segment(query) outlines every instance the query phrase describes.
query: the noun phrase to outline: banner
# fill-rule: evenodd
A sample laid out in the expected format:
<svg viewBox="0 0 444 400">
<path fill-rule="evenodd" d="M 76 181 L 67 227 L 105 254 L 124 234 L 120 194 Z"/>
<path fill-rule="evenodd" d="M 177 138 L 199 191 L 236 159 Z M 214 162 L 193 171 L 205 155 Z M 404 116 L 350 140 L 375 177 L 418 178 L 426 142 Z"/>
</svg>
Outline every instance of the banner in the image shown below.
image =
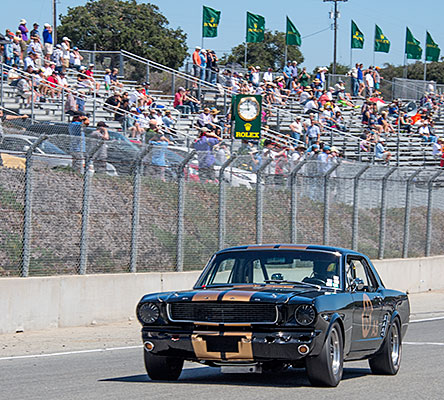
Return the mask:
<svg viewBox="0 0 444 400">
<path fill-rule="evenodd" d="M 221 12 L 216 10 L 209 7 L 203 6 L 202 31 L 202 37 L 207 38 L 212 38 L 217 37 L 217 29 L 219 24 Z"/>
<path fill-rule="evenodd" d="M 435 62 L 439 61 L 440 52 L 440 48 L 438 46 L 433 40 L 429 32 L 426 32 L 426 61 L 435 61 Z"/>
<path fill-rule="evenodd" d="M 247 18 L 246 41 L 248 43 L 253 43 L 262 42 L 264 39 L 265 24 L 265 20 L 263 16 L 258 15 L 247 12 Z"/>
<path fill-rule="evenodd" d="M 301 46 L 301 36 L 299 32 L 295 26 L 292 22 L 287 15 L 286 22 L 287 20 L 286 33 L 286 45 L 294 45 Z"/>
<path fill-rule="evenodd" d="M 356 48 L 358 49 L 362 49 L 364 45 L 364 36 L 362 32 L 359 29 L 355 22 L 352 19 L 351 24 L 351 47 L 352 49 Z"/>
<path fill-rule="evenodd" d="M 381 29 L 378 25 L 375 25 L 375 30 L 374 51 L 377 52 L 381 52 L 388 53 L 390 49 L 390 41 L 386 38 Z"/>
<path fill-rule="evenodd" d="M 407 59 L 421 59 L 422 53 L 422 49 L 420 46 L 420 42 L 414 38 L 411 32 L 407 26 L 406 31 L 406 36 L 405 53 L 407 57 Z"/>
</svg>

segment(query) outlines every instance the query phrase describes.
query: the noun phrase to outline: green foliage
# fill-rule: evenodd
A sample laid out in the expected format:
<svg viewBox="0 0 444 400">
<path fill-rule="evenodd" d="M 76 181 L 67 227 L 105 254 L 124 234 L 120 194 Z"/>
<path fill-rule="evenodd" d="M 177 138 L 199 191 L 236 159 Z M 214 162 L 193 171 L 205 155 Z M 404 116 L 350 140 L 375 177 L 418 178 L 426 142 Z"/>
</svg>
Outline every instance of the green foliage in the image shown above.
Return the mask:
<svg viewBox="0 0 444 400">
<path fill-rule="evenodd" d="M 336 74 L 340 75 L 344 75 L 348 73 L 350 69 L 348 66 L 341 64 L 337 63 L 336 66 Z M 330 74 L 334 73 L 333 72 L 333 63 L 329 63 L 331 64 L 327 67 L 328 69 L 327 73 Z M 317 73 L 320 66 L 316 66 L 312 72 L 312 77 L 314 77 Z"/>
<path fill-rule="evenodd" d="M 139 4 L 134 0 L 123 1 L 119 0 L 90 0 L 83 6 L 69 7 L 67 15 L 60 17 L 61 23 L 58 29 L 58 38 L 68 36 L 75 45 L 82 49 L 93 49 L 95 44 L 97 50 L 117 51 L 123 49 L 141 56 L 168 66 L 172 68 L 179 68 L 187 55 L 186 35 L 180 28 L 175 30 L 168 28 L 168 21 L 159 11 L 157 6 L 145 3 Z"/>
<path fill-rule="evenodd" d="M 248 52 L 247 61 L 248 65 L 259 65 L 263 70 L 269 67 L 276 69 L 281 69 L 284 67 L 285 59 L 285 33 L 276 31 L 273 32 L 266 30 L 264 36 L 264 41 L 259 43 L 248 43 Z M 230 54 L 225 54 L 221 62 L 222 63 L 237 63 L 243 65 L 245 48 L 244 44 L 240 44 L 232 49 Z M 303 62 L 304 58 L 298 46 L 288 46 L 287 60 L 296 60 L 299 64 Z"/>
<path fill-rule="evenodd" d="M 427 64 L 427 80 L 432 80 L 439 84 L 444 84 L 444 62 L 432 62 Z M 403 76 L 404 67 L 386 63 L 380 72 L 383 77 L 387 80 L 391 80 L 395 77 L 402 78 Z M 408 65 L 408 69 L 407 74 L 408 79 L 423 80 L 424 68 L 424 63 L 419 61 Z"/>
</svg>

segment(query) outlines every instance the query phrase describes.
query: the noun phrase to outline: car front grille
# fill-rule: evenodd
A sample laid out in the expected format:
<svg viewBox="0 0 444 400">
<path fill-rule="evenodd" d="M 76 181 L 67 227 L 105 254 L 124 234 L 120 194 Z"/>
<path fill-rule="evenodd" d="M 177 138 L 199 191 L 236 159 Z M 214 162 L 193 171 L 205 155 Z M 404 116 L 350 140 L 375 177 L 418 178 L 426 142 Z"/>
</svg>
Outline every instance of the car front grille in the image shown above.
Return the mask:
<svg viewBox="0 0 444 400">
<path fill-rule="evenodd" d="M 236 303 L 232 302 L 228 303 L 191 302 L 189 303 L 172 303 L 168 305 L 168 309 L 169 319 L 173 322 L 200 322 L 219 323 L 223 324 L 230 323 L 269 324 L 277 322 L 277 307 L 273 304 Z"/>
</svg>

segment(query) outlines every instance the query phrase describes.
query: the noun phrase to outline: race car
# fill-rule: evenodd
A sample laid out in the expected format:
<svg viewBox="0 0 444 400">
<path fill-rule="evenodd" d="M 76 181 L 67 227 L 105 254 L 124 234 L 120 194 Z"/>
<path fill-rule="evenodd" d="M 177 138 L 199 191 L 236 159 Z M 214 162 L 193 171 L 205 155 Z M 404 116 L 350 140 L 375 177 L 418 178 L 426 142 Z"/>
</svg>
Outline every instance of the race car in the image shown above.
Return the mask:
<svg viewBox="0 0 444 400">
<path fill-rule="evenodd" d="M 406 333 L 409 321 L 410 307 L 407 294 L 386 288 L 368 257 L 363 254 L 347 249 L 316 245 L 270 244 L 266 245 L 250 245 L 228 248 L 214 254 L 191 290 L 149 294 L 143 296 L 136 308 L 137 317 L 141 324 L 145 366 L 148 376 L 154 380 L 178 380 L 185 360 L 222 368 L 221 372 L 262 372 L 305 366 L 309 381 L 316 386 L 337 386 L 342 378 L 344 361 L 367 359 L 373 374 L 395 375 L 400 367 L 402 351 L 402 339 Z"/>
</svg>

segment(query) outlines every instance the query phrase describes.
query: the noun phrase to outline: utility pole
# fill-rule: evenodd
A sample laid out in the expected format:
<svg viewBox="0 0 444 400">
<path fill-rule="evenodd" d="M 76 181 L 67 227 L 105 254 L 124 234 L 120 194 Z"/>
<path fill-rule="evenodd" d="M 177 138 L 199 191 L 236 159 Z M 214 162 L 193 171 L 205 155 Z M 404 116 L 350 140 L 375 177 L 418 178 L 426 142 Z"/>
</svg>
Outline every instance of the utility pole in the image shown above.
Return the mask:
<svg viewBox="0 0 444 400">
<path fill-rule="evenodd" d="M 333 53 L 333 68 L 332 73 L 336 75 L 337 54 L 337 20 L 339 16 L 339 13 L 337 7 L 337 3 L 341 1 L 343 2 L 347 2 L 349 0 L 322 0 L 325 2 L 333 2 L 334 4 L 334 9 L 333 14 L 330 14 L 330 18 L 334 20 L 333 25 L 334 34 Z"/>
<path fill-rule="evenodd" d="M 57 13 L 56 4 L 57 0 L 53 0 L 53 30 L 52 34 L 53 38 L 53 42 L 54 48 L 57 43 Z"/>
</svg>

